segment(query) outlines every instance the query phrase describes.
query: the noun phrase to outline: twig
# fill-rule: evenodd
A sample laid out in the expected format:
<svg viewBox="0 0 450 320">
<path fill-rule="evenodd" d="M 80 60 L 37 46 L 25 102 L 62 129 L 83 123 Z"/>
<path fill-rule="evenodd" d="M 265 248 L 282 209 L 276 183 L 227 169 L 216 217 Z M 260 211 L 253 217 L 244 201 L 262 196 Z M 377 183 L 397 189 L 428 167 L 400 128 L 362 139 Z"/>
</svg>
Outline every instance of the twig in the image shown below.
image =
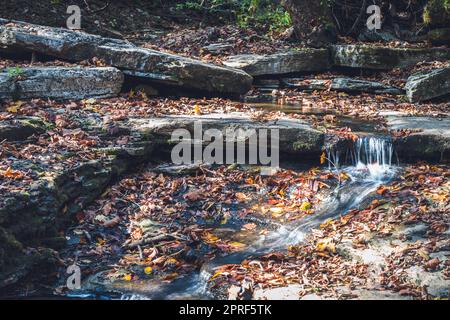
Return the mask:
<svg viewBox="0 0 450 320">
<path fill-rule="evenodd" d="M 143 246 L 157 242 L 165 240 L 170 240 L 168 239 L 172 238 L 166 235 L 160 235 L 154 237 L 137 241 L 133 242 L 129 244 L 124 245 L 125 248 L 130 249 L 138 248 L 139 246 Z"/>
<path fill-rule="evenodd" d="M 173 239 L 184 241 L 187 239 L 174 234 L 170 234 L 164 233 L 163 234 L 133 242 L 128 244 L 126 244 L 122 247 L 129 249 L 140 248 L 138 247 L 143 246 L 151 244 L 162 241 Z"/>
<path fill-rule="evenodd" d="M 351 28 L 347 33 L 346 35 L 348 36 L 349 35 L 352 33 L 359 23 L 366 9 L 366 4 L 367 0 L 363 0 L 363 3 L 359 14 L 356 20 Z"/>
<path fill-rule="evenodd" d="M 101 8 L 94 10 L 91 9 L 89 4 L 88 4 L 87 0 L 84 0 L 84 2 L 86 6 L 86 7 L 90 13 L 95 14 L 104 10 L 110 5 L 110 2 L 107 2 L 106 5 Z"/>
<path fill-rule="evenodd" d="M 328 163 L 331 163 L 334 167 L 336 170 L 338 174 L 338 189 L 341 185 L 341 183 L 340 170 L 338 168 L 336 164 L 327 157 L 324 158 L 330 162 Z"/>
</svg>

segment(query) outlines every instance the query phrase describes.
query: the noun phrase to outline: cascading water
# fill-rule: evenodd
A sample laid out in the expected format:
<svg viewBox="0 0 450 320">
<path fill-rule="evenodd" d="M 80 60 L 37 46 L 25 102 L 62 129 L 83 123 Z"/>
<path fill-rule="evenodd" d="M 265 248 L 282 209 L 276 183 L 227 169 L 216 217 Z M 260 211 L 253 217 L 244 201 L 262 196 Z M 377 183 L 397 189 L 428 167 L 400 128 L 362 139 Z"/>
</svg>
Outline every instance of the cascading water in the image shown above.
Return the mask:
<svg viewBox="0 0 450 320">
<path fill-rule="evenodd" d="M 361 137 L 350 145 L 346 144 L 340 148 L 335 146 L 327 148 L 327 156 L 329 169 L 340 175 L 343 173 L 348 177 L 347 181 L 343 182 L 317 207 L 316 214 L 303 218 L 298 226 L 282 226 L 275 234 L 269 235 L 269 242 L 272 249 L 280 248 L 301 242 L 309 231 L 322 223 L 327 219 L 346 214 L 349 210 L 362 206 L 369 200 L 371 195 L 377 190 L 379 186 L 392 180 L 397 172 L 397 167 L 393 166 L 394 148 L 391 140 L 383 137 Z"/>
<path fill-rule="evenodd" d="M 394 152 L 394 148 L 391 140 L 383 137 L 361 137 L 348 148 L 342 150 L 333 146 L 327 148 L 327 156 L 329 164 L 329 168 L 338 170 L 341 166 L 350 165 L 345 170 L 352 172 L 366 172 L 371 179 L 383 179 L 385 175 L 390 173 L 392 169 Z M 341 163 L 342 155 L 346 155 L 343 163 Z"/>
<path fill-rule="evenodd" d="M 203 278 L 206 284 L 208 278 L 205 274 L 212 275 L 214 267 L 226 264 L 239 263 L 251 256 L 262 255 L 274 250 L 282 250 L 291 245 L 297 244 L 302 241 L 310 230 L 318 226 L 326 220 L 341 215 L 345 215 L 349 210 L 363 205 L 380 186 L 394 178 L 397 171 L 392 164 L 394 149 L 391 140 L 383 137 L 362 137 L 352 144 L 349 148 L 341 150 L 329 148 L 328 155 L 330 169 L 346 173 L 349 177 L 348 181 L 339 186 L 329 197 L 322 202 L 315 214 L 301 219 L 296 225 L 280 226 L 278 230 L 263 236 L 244 252 L 240 252 L 227 256 L 217 258 L 204 265 L 202 269 Z M 197 296 L 201 288 L 201 296 L 208 293 L 204 291 L 207 285 L 197 284 L 188 290 Z M 344 159 L 344 163 L 340 163 L 340 159 Z"/>
<path fill-rule="evenodd" d="M 217 257 L 203 265 L 199 273 L 193 273 L 181 279 L 176 280 L 169 284 L 160 284 L 152 290 L 148 290 L 143 296 L 136 294 L 122 296 L 122 299 L 187 299 L 191 298 L 202 299 L 211 298 L 208 288 L 208 281 L 214 272 L 215 267 L 226 264 L 238 264 L 252 256 L 262 255 L 275 250 L 284 250 L 290 245 L 297 244 L 304 240 L 306 234 L 328 219 L 344 215 L 351 209 L 361 207 L 371 200 L 373 195 L 380 185 L 387 183 L 395 177 L 397 169 L 393 164 L 394 147 L 389 139 L 382 137 L 362 137 L 351 144 L 338 147 L 330 147 L 327 151 L 327 157 L 329 161 L 329 169 L 340 175 L 344 173 L 349 178 L 341 182 L 331 194 L 319 205 L 314 215 L 310 215 L 291 225 L 280 225 L 278 230 L 272 232 L 256 241 L 244 251 L 225 256 Z"/>
</svg>

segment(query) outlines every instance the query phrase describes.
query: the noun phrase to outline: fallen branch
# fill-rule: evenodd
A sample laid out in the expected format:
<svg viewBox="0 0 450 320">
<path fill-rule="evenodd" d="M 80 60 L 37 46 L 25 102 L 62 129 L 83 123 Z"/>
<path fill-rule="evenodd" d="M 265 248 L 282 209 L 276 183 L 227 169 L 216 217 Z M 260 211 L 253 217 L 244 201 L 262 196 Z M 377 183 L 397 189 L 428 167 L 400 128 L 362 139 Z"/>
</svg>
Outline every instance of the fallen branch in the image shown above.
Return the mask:
<svg viewBox="0 0 450 320">
<path fill-rule="evenodd" d="M 176 239 L 177 240 L 186 241 L 186 238 L 173 234 L 168 234 L 164 233 L 150 238 L 147 238 L 137 241 L 126 244 L 123 247 L 127 249 L 133 249 L 152 244 L 163 241 Z"/>
</svg>

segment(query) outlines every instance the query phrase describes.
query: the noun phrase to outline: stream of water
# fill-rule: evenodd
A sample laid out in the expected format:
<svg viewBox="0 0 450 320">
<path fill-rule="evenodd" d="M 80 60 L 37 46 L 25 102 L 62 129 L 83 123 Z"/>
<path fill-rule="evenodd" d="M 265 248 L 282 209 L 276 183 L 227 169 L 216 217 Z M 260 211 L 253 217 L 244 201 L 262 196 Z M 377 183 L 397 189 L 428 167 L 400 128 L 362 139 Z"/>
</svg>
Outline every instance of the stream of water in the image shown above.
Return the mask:
<svg viewBox="0 0 450 320">
<path fill-rule="evenodd" d="M 209 299 L 213 298 L 207 290 L 208 279 L 213 275 L 216 267 L 226 264 L 237 264 L 248 258 L 266 254 L 273 251 L 284 250 L 290 245 L 294 245 L 303 241 L 308 232 L 315 228 L 328 219 L 344 215 L 350 210 L 356 208 L 361 208 L 369 203 L 380 185 L 387 183 L 396 177 L 399 169 L 393 162 L 394 154 L 394 149 L 390 139 L 383 137 L 362 137 L 354 143 L 353 147 L 348 150 L 328 149 L 329 168 L 347 175 L 348 179 L 337 187 L 321 204 L 314 215 L 307 216 L 296 223 L 281 225 L 274 231 L 257 239 L 244 251 L 214 258 L 214 259 L 205 263 L 199 272 L 166 284 L 161 283 L 145 289 L 145 295 L 133 294 L 124 294 L 120 299 Z"/>
</svg>

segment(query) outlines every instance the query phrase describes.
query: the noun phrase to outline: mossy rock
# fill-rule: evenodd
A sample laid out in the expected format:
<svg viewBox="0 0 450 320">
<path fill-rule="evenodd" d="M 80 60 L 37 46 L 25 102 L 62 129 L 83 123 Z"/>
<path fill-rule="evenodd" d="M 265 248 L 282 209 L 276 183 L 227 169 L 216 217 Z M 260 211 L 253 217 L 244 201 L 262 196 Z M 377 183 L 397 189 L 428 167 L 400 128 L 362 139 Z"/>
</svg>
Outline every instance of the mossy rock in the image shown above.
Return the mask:
<svg viewBox="0 0 450 320">
<path fill-rule="evenodd" d="M 23 248 L 21 243 L 10 233 L 6 230 L 0 226 L 0 271 L 2 271 L 9 265 L 14 262 L 14 257 L 17 256 L 17 253 L 22 251 Z"/>
</svg>

